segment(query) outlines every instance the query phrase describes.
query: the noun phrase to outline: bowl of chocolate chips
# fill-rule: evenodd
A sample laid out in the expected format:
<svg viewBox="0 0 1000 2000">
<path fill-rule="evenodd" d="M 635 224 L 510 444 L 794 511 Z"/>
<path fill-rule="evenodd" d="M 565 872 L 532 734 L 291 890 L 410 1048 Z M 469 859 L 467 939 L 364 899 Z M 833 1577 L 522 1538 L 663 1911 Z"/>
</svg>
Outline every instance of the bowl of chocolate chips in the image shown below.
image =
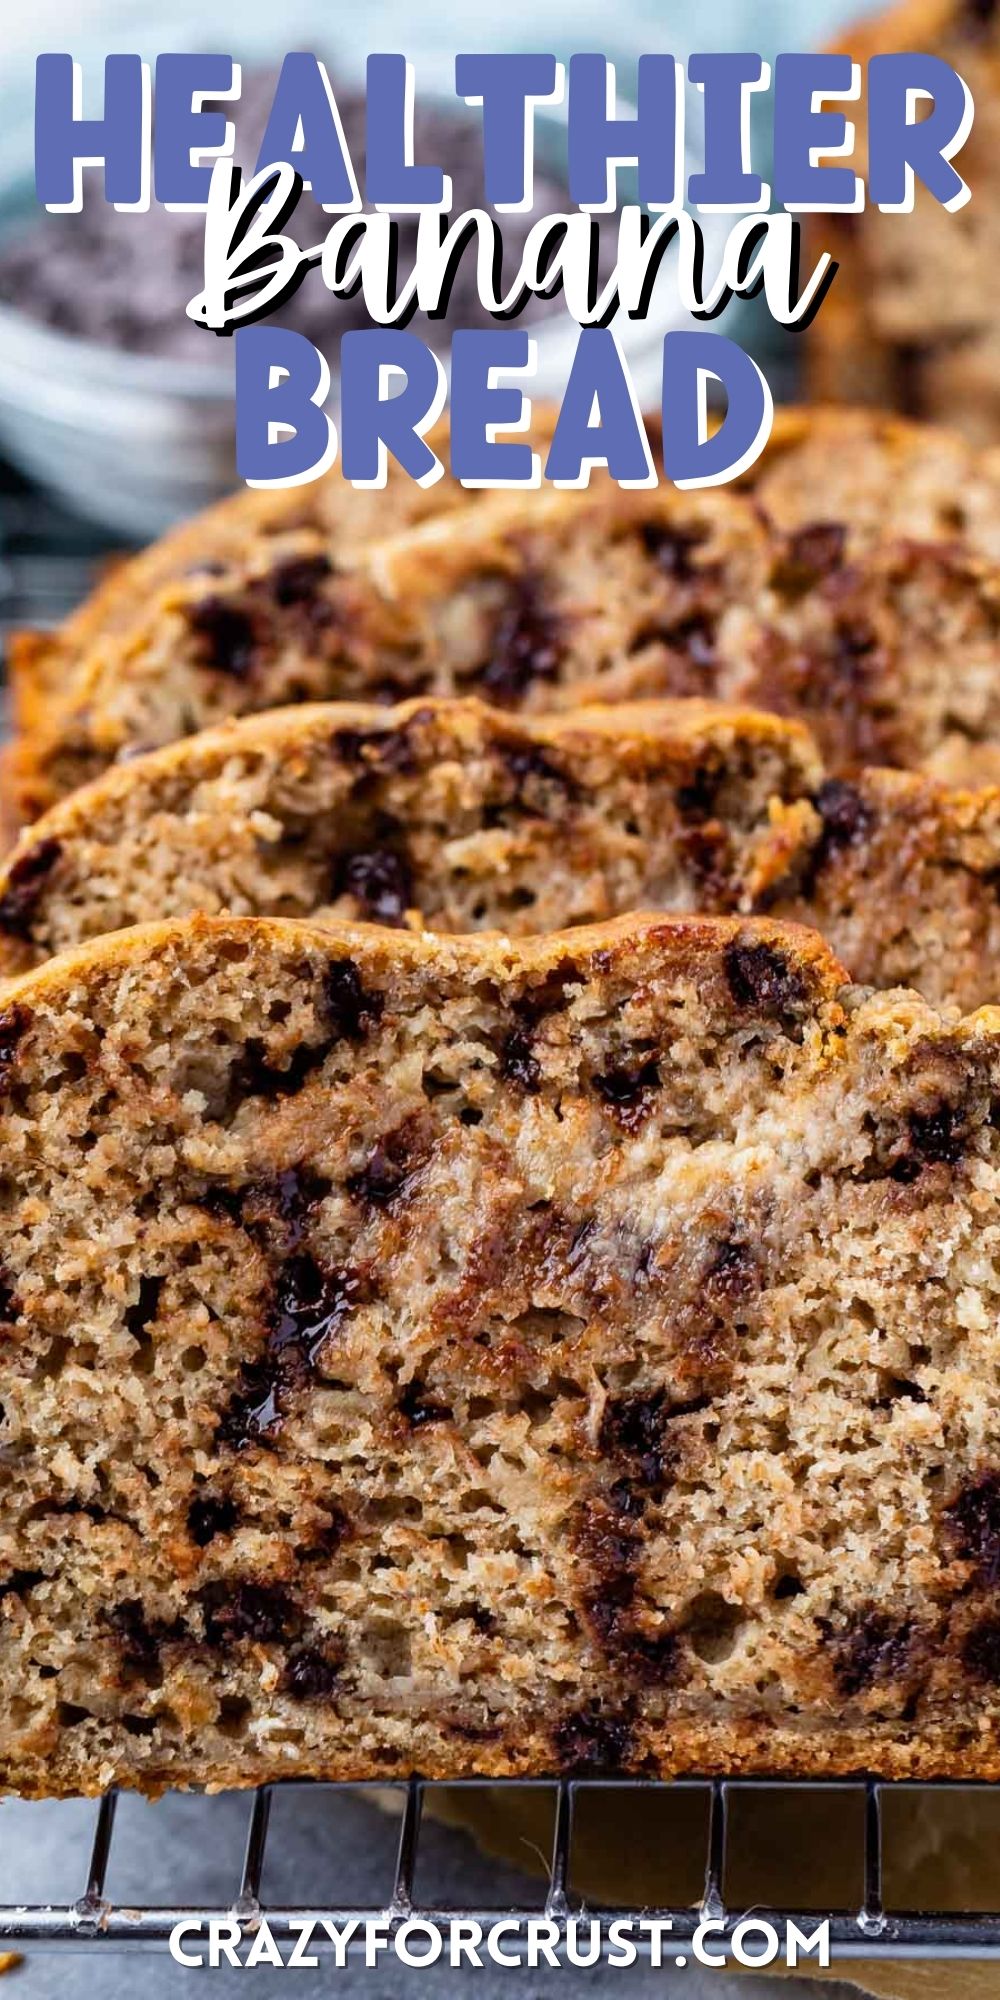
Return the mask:
<svg viewBox="0 0 1000 2000">
<path fill-rule="evenodd" d="M 38 205 L 28 171 L 11 174 L 9 133 L 0 160 L 0 448 L 27 472 L 78 511 L 124 537 L 148 539 L 234 485 L 233 342 L 196 323 L 186 309 L 204 285 L 205 212 L 168 209 L 154 200 L 144 213 L 119 211 L 105 199 L 101 169 L 83 170 L 81 210 L 55 214 Z M 419 62 L 413 137 L 415 159 L 439 166 L 452 182 L 451 215 L 484 207 L 481 113 L 454 94 L 454 59 Z M 538 218 L 572 210 L 565 179 L 566 134 L 561 110 L 541 104 L 535 110 L 534 204 L 530 212 L 503 212 L 503 289 L 517 276 L 528 231 Z M 369 325 L 364 298 L 334 295 L 312 268 L 273 317 L 310 338 L 324 355 L 336 354 L 343 334 Z M 519 321 L 538 343 L 533 395 L 559 399 L 578 332 L 559 294 L 531 299 Z M 241 63 L 238 98 L 205 107 L 222 111 L 235 125 L 235 160 L 249 176 L 268 125 L 278 71 L 267 63 Z M 415 314 L 410 325 L 447 359 L 451 330 L 494 325 L 479 296 L 474 254 L 460 261 L 444 318 Z M 325 58 L 346 146 L 364 189 L 366 96 L 359 63 Z M 619 330 L 640 396 L 657 394 L 660 346 L 667 324 L 660 310 L 643 323 L 619 318 Z M 333 218 L 303 189 L 287 230 L 302 247 L 321 244 Z M 399 272 L 412 267 L 419 217 L 403 213 L 397 217 Z M 599 278 L 613 269 L 617 247 L 617 215 L 600 218 Z M 85 91 L 97 88 L 102 63 L 84 63 Z"/>
</svg>

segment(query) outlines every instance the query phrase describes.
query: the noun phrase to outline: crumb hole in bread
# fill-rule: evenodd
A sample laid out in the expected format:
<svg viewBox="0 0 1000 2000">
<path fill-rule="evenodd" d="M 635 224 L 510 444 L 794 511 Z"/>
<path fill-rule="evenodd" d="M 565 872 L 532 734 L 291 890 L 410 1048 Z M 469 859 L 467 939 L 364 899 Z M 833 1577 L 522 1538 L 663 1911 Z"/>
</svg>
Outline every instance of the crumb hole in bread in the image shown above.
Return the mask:
<svg viewBox="0 0 1000 2000">
<path fill-rule="evenodd" d="M 779 1602 L 793 1599 L 804 1594 L 805 1586 L 797 1570 L 779 1557 L 777 1564 L 775 1579 L 771 1588 L 771 1595 L 775 1601 Z"/>
<path fill-rule="evenodd" d="M 691 1648 L 700 1660 L 709 1665 L 721 1664 L 730 1657 L 734 1649 L 738 1632 L 745 1621 L 741 1608 L 729 1602 L 713 1589 L 701 1593 L 687 1605 L 681 1621 Z"/>
<path fill-rule="evenodd" d="M 67 1702 L 59 1702 L 56 1706 L 56 1718 L 60 1728 L 70 1729 L 94 1719 L 91 1712 L 84 1707 Z"/>
<path fill-rule="evenodd" d="M 411 1670 L 411 1643 L 409 1631 L 397 1621 L 387 1618 L 376 1618 L 367 1622 L 362 1628 L 360 1636 L 361 1653 L 366 1665 L 381 1678 L 395 1678 L 408 1676 Z"/>
<path fill-rule="evenodd" d="M 220 1733 L 229 1738 L 239 1738 L 245 1735 L 252 1713 L 252 1703 L 246 1697 L 235 1695 L 224 1695 L 220 1701 L 216 1725 Z"/>
</svg>

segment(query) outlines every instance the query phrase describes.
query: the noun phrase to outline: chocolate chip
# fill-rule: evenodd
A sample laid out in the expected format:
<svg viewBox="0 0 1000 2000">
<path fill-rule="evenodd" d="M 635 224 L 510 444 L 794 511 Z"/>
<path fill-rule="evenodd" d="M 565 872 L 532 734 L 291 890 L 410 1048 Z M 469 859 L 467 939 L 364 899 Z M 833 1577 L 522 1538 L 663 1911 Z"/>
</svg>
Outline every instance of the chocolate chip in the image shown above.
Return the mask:
<svg viewBox="0 0 1000 2000">
<path fill-rule="evenodd" d="M 708 527 L 692 527 L 648 521 L 641 525 L 640 535 L 645 551 L 663 574 L 677 581 L 692 581 L 699 573 L 690 561 L 691 553 L 704 544 L 708 536 Z"/>
<path fill-rule="evenodd" d="M 619 1655 L 634 1677 L 653 1685 L 661 1685 L 675 1676 L 679 1659 L 679 1649 L 676 1635 L 670 1630 L 648 1633 L 632 1628 L 617 1635 Z"/>
<path fill-rule="evenodd" d="M 542 1082 L 541 1066 L 534 1052 L 532 1029 L 524 1022 L 513 1028 L 506 1036 L 501 1045 L 499 1056 L 500 1071 L 503 1077 L 529 1094 L 535 1094 L 540 1090 Z"/>
<path fill-rule="evenodd" d="M 536 680 L 550 682 L 556 679 L 566 643 L 559 614 L 546 609 L 538 582 L 527 575 L 510 584 L 507 600 L 496 621 L 491 638 L 489 656 L 477 675 L 482 692 L 499 705 L 513 706 L 522 701 Z"/>
<path fill-rule="evenodd" d="M 0 929 L 14 937 L 30 941 L 32 924 L 45 886 L 62 853 L 62 843 L 56 839 L 48 838 L 35 844 L 13 862 L 8 873 L 6 889 L 0 897 Z"/>
<path fill-rule="evenodd" d="M 196 1593 L 203 1610 L 205 1636 L 209 1644 L 222 1646 L 245 1640 L 263 1643 L 280 1641 L 293 1636 L 301 1621 L 289 1592 L 282 1584 L 260 1584 L 251 1579 L 213 1580 Z"/>
<path fill-rule="evenodd" d="M 599 1432 L 599 1448 L 608 1457 L 625 1455 L 634 1461 L 630 1474 L 644 1487 L 653 1488 L 663 1484 L 668 1475 L 673 1449 L 669 1436 L 669 1424 L 675 1418 L 703 1411 L 711 1406 L 711 1397 L 704 1395 L 671 1403 L 662 1389 L 646 1397 L 609 1398 L 605 1404 Z"/>
<path fill-rule="evenodd" d="M 618 1124 L 629 1133 L 637 1131 L 652 1109 L 652 1099 L 660 1084 L 659 1064 L 653 1056 L 635 1063 L 618 1062 L 603 1073 L 593 1076 L 593 1087 Z"/>
<path fill-rule="evenodd" d="M 221 1415 L 215 1436 L 215 1443 L 240 1452 L 252 1445 L 270 1442 L 282 1419 L 279 1391 L 284 1380 L 281 1365 L 256 1361 L 241 1363 L 238 1383 Z"/>
<path fill-rule="evenodd" d="M 706 1288 L 714 1299 L 734 1303 L 740 1302 L 757 1287 L 760 1277 L 759 1265 L 750 1247 L 743 1241 L 727 1239 L 717 1245 L 705 1277 Z"/>
<path fill-rule="evenodd" d="M 325 998 L 327 1014 L 334 1032 L 346 1040 L 360 1041 L 381 1016 L 384 1004 L 382 995 L 365 991 L 357 965 L 348 957 L 331 962 L 325 980 Z"/>
<path fill-rule="evenodd" d="M 367 920 L 396 928 L 403 923 L 407 910 L 413 906 L 415 900 L 411 873 L 407 858 L 399 852 L 387 848 L 340 857 L 335 867 L 332 893 L 335 897 L 345 893 L 355 898 Z"/>
<path fill-rule="evenodd" d="M 253 1218 L 255 1206 L 272 1204 L 281 1222 L 289 1226 L 294 1244 L 298 1244 L 303 1233 L 303 1226 L 315 1208 L 329 1192 L 329 1183 L 299 1165 L 282 1170 L 272 1182 L 257 1184 L 252 1190 L 244 1206 Z"/>
<path fill-rule="evenodd" d="M 164 1282 L 162 1277 L 140 1277 L 138 1299 L 126 1309 L 124 1316 L 125 1327 L 134 1337 L 139 1338 L 156 1318 Z"/>
<path fill-rule="evenodd" d="M 452 1412 L 447 1406 L 428 1397 L 424 1383 L 415 1377 L 406 1384 L 398 1399 L 397 1408 L 411 1428 L 416 1429 L 432 1423 L 451 1420 Z"/>
<path fill-rule="evenodd" d="M 927 1166 L 940 1164 L 955 1166 L 960 1161 L 968 1139 L 967 1117 L 962 1108 L 943 1101 L 933 1111 L 924 1114 L 910 1113 L 905 1150 L 891 1168 L 891 1178 L 904 1184 L 913 1183 Z"/>
<path fill-rule="evenodd" d="M 302 1238 L 309 1216 L 329 1191 L 329 1183 L 299 1165 L 280 1171 L 273 1179 L 232 1187 L 219 1184 L 204 1190 L 198 1198 L 201 1204 L 212 1213 L 233 1221 L 248 1230 L 269 1226 L 276 1220 L 281 1224 L 285 1248 L 297 1247 Z"/>
<path fill-rule="evenodd" d="M 837 674 L 851 689 L 863 683 L 866 670 L 879 647 L 878 635 L 871 625 L 860 619 L 843 619 L 837 622 L 835 633 L 835 647 L 832 664 Z"/>
<path fill-rule="evenodd" d="M 591 1703 L 587 1707 L 566 1716 L 554 1730 L 553 1745 L 558 1767 L 565 1771 L 620 1771 L 626 1768 L 632 1750 L 633 1734 L 631 1723 L 624 1714 L 608 1712 Z"/>
<path fill-rule="evenodd" d="M 989 1472 L 963 1488 L 945 1512 L 946 1523 L 954 1539 L 959 1557 L 974 1564 L 981 1580 L 992 1589 L 1000 1582 L 1000 1472 Z"/>
<path fill-rule="evenodd" d="M 280 608 L 285 609 L 294 606 L 313 606 L 317 597 L 319 584 L 332 573 L 333 565 L 326 555 L 320 552 L 311 555 L 293 556 L 274 566 L 261 581 Z"/>
<path fill-rule="evenodd" d="M 199 664 L 209 670 L 225 674 L 237 679 L 246 679 L 252 671 L 257 649 L 257 632 L 254 618 L 245 610 L 221 597 L 212 596 L 189 608 L 187 614 L 188 625 L 199 644 Z"/>
<path fill-rule="evenodd" d="M 309 1253 L 301 1253 L 288 1260 L 279 1271 L 275 1287 L 272 1324 L 267 1343 L 269 1354 L 281 1358 L 287 1373 L 304 1374 L 315 1365 L 324 1346 L 346 1316 L 371 1294 L 359 1271 L 348 1268 L 325 1268 Z"/>
<path fill-rule="evenodd" d="M 335 1693 L 343 1662 L 339 1654 L 314 1647 L 302 1647 L 290 1654 L 281 1681 L 281 1691 L 297 1701 L 328 1699 Z"/>
<path fill-rule="evenodd" d="M 534 1026 L 545 1017 L 563 1010 L 567 1003 L 570 987 L 580 984 L 581 974 L 579 967 L 570 960 L 564 959 L 549 967 L 542 977 L 521 989 L 514 1004 L 514 1011 L 519 1019 Z"/>
<path fill-rule="evenodd" d="M 882 1611 L 867 1609 L 850 1613 L 842 1632 L 835 1634 L 828 1621 L 818 1621 L 823 1637 L 834 1643 L 834 1675 L 839 1691 L 847 1697 L 853 1697 L 866 1691 L 877 1682 L 897 1677 L 905 1671 L 913 1632 L 912 1620 L 896 1620 Z"/>
<path fill-rule="evenodd" d="M 16 1005 L 0 1011 L 0 1091 L 7 1086 L 16 1065 L 18 1044 L 31 1025 L 32 1016 L 27 1007 Z"/>
<path fill-rule="evenodd" d="M 628 1487 L 628 1493 L 618 1493 L 618 1504 L 627 1499 L 626 1512 L 633 1512 L 634 1486 L 650 1490 L 661 1488 L 667 1476 L 671 1454 L 666 1439 L 667 1416 L 664 1393 L 660 1392 L 652 1397 L 609 1400 L 604 1409 L 599 1436 L 599 1449 L 608 1456 L 624 1455 L 632 1460 L 629 1482 L 618 1482 Z"/>
<path fill-rule="evenodd" d="M 722 772 L 716 767 L 701 763 L 696 767 L 688 781 L 677 790 L 676 799 L 678 813 L 683 819 L 700 824 L 715 817 Z"/>
<path fill-rule="evenodd" d="M 504 768 L 512 782 L 512 799 L 508 802 L 537 817 L 547 817 L 557 795 L 558 806 L 564 810 L 567 803 L 578 795 L 578 787 L 539 746 L 508 744 L 502 746 L 499 753 Z M 489 824 L 499 815 L 503 808 L 492 807 L 487 809 L 486 818 Z"/>
<path fill-rule="evenodd" d="M 650 1633 L 644 1631 L 635 1622 L 635 1578 L 628 1571 L 608 1581 L 588 1597 L 584 1607 L 588 1621 L 602 1649 L 618 1669 L 639 1680 L 659 1684 L 673 1677 L 678 1661 L 678 1645 L 675 1633 L 668 1629 Z"/>
<path fill-rule="evenodd" d="M 306 1383 L 318 1364 L 324 1346 L 346 1316 L 371 1297 L 371 1284 L 360 1272 L 347 1268 L 324 1269 L 312 1256 L 302 1252 L 286 1261 L 277 1275 L 271 1309 L 271 1324 L 263 1356 L 241 1363 L 238 1382 L 221 1417 L 216 1433 L 216 1444 L 240 1451 L 252 1445 L 270 1443 L 283 1420 L 285 1393 Z"/>
<path fill-rule="evenodd" d="M 737 1007 L 766 1016 L 780 1016 L 795 1008 L 805 998 L 805 986 L 801 976 L 772 945 L 734 940 L 725 948 L 724 961 L 725 973 L 731 995 Z"/>
<path fill-rule="evenodd" d="M 201 1548 L 208 1546 L 219 1534 L 228 1533 L 237 1525 L 238 1511 L 235 1504 L 230 1498 L 208 1492 L 197 1495 L 190 1503 L 187 1515 L 187 1528 L 192 1540 Z"/>
<path fill-rule="evenodd" d="M 195 1196 L 197 1203 L 211 1216 L 236 1222 L 242 1226 L 244 1220 L 243 1213 L 244 1202 L 251 1190 L 245 1186 L 229 1186 L 222 1184 L 214 1184 L 206 1187 Z"/>
<path fill-rule="evenodd" d="M 821 786 L 816 796 L 815 803 L 822 822 L 821 850 L 823 859 L 830 854 L 864 842 L 870 834 L 874 821 L 874 814 L 855 786 L 838 779 L 828 779 Z"/>
<path fill-rule="evenodd" d="M 963 1665 L 978 1680 L 995 1685 L 1000 1685 L 1000 1617 L 988 1617 L 970 1629 L 966 1634 L 962 1643 L 961 1654 Z"/>
<path fill-rule="evenodd" d="M 182 1620 L 166 1621 L 148 1618 L 141 1600 L 131 1599 L 122 1602 L 103 1614 L 103 1622 L 114 1635 L 120 1647 L 123 1665 L 136 1676 L 147 1679 L 153 1677 L 159 1668 L 161 1649 L 166 1644 L 184 1639 L 187 1629 Z"/>
<path fill-rule="evenodd" d="M 367 1206 L 389 1208 L 398 1200 L 406 1200 L 415 1177 L 426 1160 L 428 1149 L 428 1128 L 426 1119 L 415 1113 L 393 1130 L 381 1136 L 371 1150 L 362 1169 L 347 1179 L 346 1188 L 354 1199 Z"/>
<path fill-rule="evenodd" d="M 337 759 L 349 768 L 360 766 L 369 774 L 413 772 L 417 762 L 413 741 L 412 725 L 420 721 L 420 713 L 410 717 L 408 724 L 401 729 L 369 730 L 337 730 L 331 739 L 331 748 Z"/>
<path fill-rule="evenodd" d="M 272 1063 L 268 1057 L 263 1039 L 251 1037 L 245 1043 L 241 1054 L 232 1070 L 232 1088 L 240 1095 L 275 1098 L 294 1094 L 324 1063 L 329 1052 L 329 1043 L 311 1044 L 303 1043 L 293 1050 L 284 1066 Z"/>
<path fill-rule="evenodd" d="M 821 579 L 839 568 L 843 563 L 847 532 L 845 525 L 834 522 L 817 522 L 804 526 L 788 535 L 783 553 L 774 566 L 771 582 L 784 596 L 797 597 L 806 594 Z"/>
<path fill-rule="evenodd" d="M 977 33 L 992 23 L 997 12 L 998 0 L 962 0 L 963 15 L 966 27 L 970 32 Z"/>
<path fill-rule="evenodd" d="M 693 615 L 666 629 L 662 630 L 659 635 L 672 649 L 683 653 L 693 665 L 706 668 L 714 667 L 717 659 L 716 644 L 716 632 L 714 622 L 702 615 Z"/>
<path fill-rule="evenodd" d="M 678 844 L 693 880 L 699 887 L 698 906 L 715 911 L 723 911 L 732 907 L 737 898 L 735 886 L 732 881 L 732 844 L 728 830 L 717 821 L 685 828 L 679 832 Z"/>
<path fill-rule="evenodd" d="M 7 1275 L 0 1266 L 0 1324 L 11 1324 L 20 1316 L 21 1308 L 20 1303 Z"/>
</svg>

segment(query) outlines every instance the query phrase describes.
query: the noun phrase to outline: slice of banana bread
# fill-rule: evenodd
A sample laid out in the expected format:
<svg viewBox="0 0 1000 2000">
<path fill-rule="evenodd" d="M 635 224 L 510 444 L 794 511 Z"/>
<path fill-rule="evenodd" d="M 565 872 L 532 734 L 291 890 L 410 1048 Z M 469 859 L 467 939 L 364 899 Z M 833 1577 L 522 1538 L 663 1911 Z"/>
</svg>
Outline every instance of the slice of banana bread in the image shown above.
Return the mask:
<svg viewBox="0 0 1000 2000">
<path fill-rule="evenodd" d="M 53 954 L 128 925 L 197 912 L 358 920 L 452 932 L 493 929 L 524 936 L 647 907 L 682 912 L 765 912 L 815 925 L 856 980 L 882 987 L 912 985 L 934 1003 L 970 1009 L 1000 997 L 1000 789 L 959 791 L 916 773 L 866 769 L 849 781 L 827 777 L 806 729 L 776 716 L 695 701 L 585 709 L 537 719 L 505 715 L 472 700 L 413 702 L 391 710 L 334 704 L 295 708 L 243 719 L 116 767 L 54 808 L 26 834 L 0 875 L 0 974 L 8 977 Z"/>
<path fill-rule="evenodd" d="M 180 526 L 113 570 L 57 632 L 17 634 L 12 645 L 11 678 L 20 712 L 30 723 L 92 646 L 141 622 L 149 599 L 165 584 L 194 575 L 234 588 L 258 572 L 260 552 L 325 555 L 332 561 L 436 513 L 477 504 L 484 494 L 462 488 L 449 472 L 447 424 L 430 433 L 429 442 L 445 459 L 446 474 L 436 485 L 420 489 L 391 462 L 387 487 L 380 491 L 348 488 L 338 468 L 301 489 L 242 490 Z M 1000 555 L 1000 479 L 994 466 L 984 468 L 969 446 L 943 430 L 886 417 L 878 412 L 792 408 L 778 409 L 767 449 L 744 478 L 784 526 L 797 527 L 816 519 L 818 493 L 823 495 L 823 518 L 850 519 L 855 536 L 889 531 L 933 539 L 962 535 L 981 553 Z M 529 436 L 543 450 L 556 423 L 554 407 L 533 405 Z M 660 454 L 660 423 L 647 413 L 644 421 L 657 462 Z"/>
<path fill-rule="evenodd" d="M 760 893 L 753 907 L 817 926 L 856 981 L 884 988 L 913 986 L 936 1006 L 956 1004 L 965 1011 L 1000 1000 L 1000 787 L 957 790 L 915 773 L 868 768 L 849 781 L 826 778 L 813 799 L 820 824 L 819 836 L 791 855 L 791 876 Z"/>
<path fill-rule="evenodd" d="M 995 0 L 901 0 L 847 26 L 838 36 L 840 50 L 865 65 L 876 55 L 910 49 L 932 52 L 950 64 L 965 80 L 975 104 L 975 120 L 954 163 L 972 190 L 972 198 L 958 211 L 946 211 L 917 179 L 912 211 L 883 213 L 870 204 L 861 212 L 808 217 L 810 258 L 822 248 L 835 256 L 840 265 L 834 285 L 805 341 L 810 383 L 816 395 L 853 402 L 866 400 L 958 426 L 977 445 L 1000 439 L 1000 341 L 989 274 L 996 266 L 1000 243 L 995 180 L 1000 127 L 1000 11 Z M 864 93 L 855 112 L 859 135 L 854 163 L 857 173 L 867 173 L 867 110 Z"/>
<path fill-rule="evenodd" d="M 28 1794 L 253 1783 L 274 1778 L 618 1770 L 1000 1776 L 1000 1626 L 995 1603 L 1000 1504 L 1000 1011 L 944 1018 L 913 995 L 859 996 L 814 933 L 761 921 L 638 919 L 524 944 L 207 918 L 133 931 L 50 963 L 9 988 L 0 1022 L 0 1183 L 3 1194 L 1 1782 Z"/>
<path fill-rule="evenodd" d="M 503 497 L 468 521 L 432 522 L 371 551 L 371 573 L 387 600 L 406 614 L 414 654 L 428 662 L 438 693 L 454 687 L 527 707 L 562 706 L 568 701 L 698 696 L 755 706 L 806 720 L 833 769 L 866 763 L 947 768 L 949 774 L 995 775 L 1000 737 L 1000 568 L 955 542 L 883 539 L 862 546 L 844 522 L 826 519 L 784 533 L 770 526 L 753 496 L 730 492 L 609 494 Z"/>
<path fill-rule="evenodd" d="M 88 599 L 54 632 L 15 634 L 12 679 L 16 695 L 29 699 L 53 693 L 91 646 L 142 621 L 147 602 L 165 584 L 191 576 L 234 584 L 255 577 L 262 549 L 277 563 L 285 556 L 325 555 L 330 562 L 425 518 L 461 506 L 475 506 L 480 491 L 464 489 L 449 471 L 449 425 L 443 421 L 429 433 L 427 443 L 445 460 L 445 475 L 432 486 L 419 487 L 391 459 L 384 489 L 351 488 L 343 478 L 339 462 L 323 477 L 299 487 L 268 489 L 243 488 L 171 530 L 137 554 L 112 566 Z M 529 439 L 542 449 L 551 437 L 556 413 L 552 405 L 533 405 Z"/>
<path fill-rule="evenodd" d="M 883 409 L 850 408 L 832 403 L 780 409 L 767 450 L 744 478 L 776 525 L 792 530 L 822 519 L 844 523 L 850 551 L 888 535 L 926 541 L 959 541 L 973 553 L 1000 561 L 1000 461 L 944 427 L 906 420 Z M 841 269 L 820 317 L 824 324 L 848 274 Z M 829 225 L 857 218 L 824 216 L 817 221 L 822 234 Z"/>
<path fill-rule="evenodd" d="M 1000 571 L 958 544 L 899 541 L 855 544 L 842 522 L 826 520 L 788 531 L 772 527 L 752 492 L 618 492 L 606 482 L 587 493 L 500 495 L 332 564 L 322 555 L 284 552 L 277 564 L 258 550 L 251 578 L 175 580 L 152 599 L 144 623 L 92 649 L 61 695 L 46 698 L 14 753 L 14 779 L 21 815 L 29 818 L 118 758 L 178 738 L 231 715 L 300 700 L 474 694 L 500 705 L 539 711 L 590 702 L 700 696 L 765 707 L 809 721 L 830 764 L 956 762 L 1000 738 Z"/>
<path fill-rule="evenodd" d="M 25 834 L 0 876 L 0 974 L 9 975 L 95 936 L 158 918 L 204 913 L 351 919 L 461 932 L 490 928 L 521 935 L 597 920 L 637 907 L 731 911 L 753 907 L 776 883 L 801 874 L 822 825 L 809 799 L 821 787 L 820 761 L 806 729 L 777 717 L 692 701 L 584 709 L 542 718 L 509 716 L 471 700 L 410 702 L 392 710 L 336 704 L 277 710 L 224 725 L 119 766 L 60 803 Z"/>
</svg>

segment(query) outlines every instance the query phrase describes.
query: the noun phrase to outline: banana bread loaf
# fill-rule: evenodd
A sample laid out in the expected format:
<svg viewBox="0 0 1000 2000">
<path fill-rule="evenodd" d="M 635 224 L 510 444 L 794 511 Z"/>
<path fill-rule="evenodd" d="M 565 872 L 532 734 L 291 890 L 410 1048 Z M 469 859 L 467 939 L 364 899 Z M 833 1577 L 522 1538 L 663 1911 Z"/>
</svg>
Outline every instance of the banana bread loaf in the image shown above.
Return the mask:
<svg viewBox="0 0 1000 2000">
<path fill-rule="evenodd" d="M 825 776 L 813 742 L 800 723 L 696 701 L 592 708 L 546 717 L 509 716 L 468 701 L 416 701 L 390 710 L 334 704 L 294 708 L 242 719 L 119 766 L 59 804 L 27 831 L 0 876 L 0 974 L 10 976 L 54 953 L 131 924 L 197 912 L 365 920 L 454 932 L 493 929 L 524 936 L 646 907 L 685 912 L 763 912 L 816 925 L 855 979 L 878 986 L 912 985 L 934 1003 L 970 1009 L 1000 997 L 1000 789 L 959 791 L 916 773 L 866 768 L 849 781 Z"/>
<path fill-rule="evenodd" d="M 1000 137 L 1000 11 L 995 0 L 903 0 L 847 28 L 838 38 L 840 48 L 865 65 L 874 55 L 909 49 L 933 52 L 951 64 L 967 82 L 975 103 L 975 121 L 955 164 L 973 191 L 971 200 L 957 212 L 945 212 L 917 180 L 913 212 L 885 214 L 870 206 L 861 212 L 808 217 L 810 254 L 827 249 L 840 264 L 835 281 L 807 337 L 808 379 L 814 395 L 831 401 L 872 402 L 958 427 L 977 445 L 1000 438 L 1000 342 L 990 278 L 1000 254 L 1000 212 L 995 184 Z M 864 94 L 852 113 L 859 128 L 854 170 L 866 173 L 867 130 Z"/>
<path fill-rule="evenodd" d="M 190 734 L 230 715 L 299 700 L 477 694 L 499 705 L 543 711 L 582 703 L 696 695 L 755 705 L 807 719 L 831 765 L 967 763 L 1000 737 L 1000 571 L 959 542 L 859 541 L 836 519 L 788 530 L 771 527 L 754 495 L 723 490 L 618 492 L 606 482 L 587 493 L 500 495 L 339 561 L 285 544 L 279 561 L 260 548 L 250 577 L 176 579 L 153 597 L 142 622 L 92 648 L 60 693 L 21 703 L 25 733 L 13 756 L 19 812 L 29 818 L 124 755 Z"/>
<path fill-rule="evenodd" d="M 913 995 L 859 996 L 815 934 L 762 921 L 648 919 L 521 943 L 205 918 L 128 933 L 51 962 L 8 989 L 0 1022 L 0 1184 L 4 1189 L 0 1778 L 24 1794 L 241 1785 L 278 1778 L 530 1773 L 576 1769 L 1000 1776 L 1000 1627 L 996 1607 L 1000 1464 L 1000 1011 L 945 1018 Z"/>
</svg>

